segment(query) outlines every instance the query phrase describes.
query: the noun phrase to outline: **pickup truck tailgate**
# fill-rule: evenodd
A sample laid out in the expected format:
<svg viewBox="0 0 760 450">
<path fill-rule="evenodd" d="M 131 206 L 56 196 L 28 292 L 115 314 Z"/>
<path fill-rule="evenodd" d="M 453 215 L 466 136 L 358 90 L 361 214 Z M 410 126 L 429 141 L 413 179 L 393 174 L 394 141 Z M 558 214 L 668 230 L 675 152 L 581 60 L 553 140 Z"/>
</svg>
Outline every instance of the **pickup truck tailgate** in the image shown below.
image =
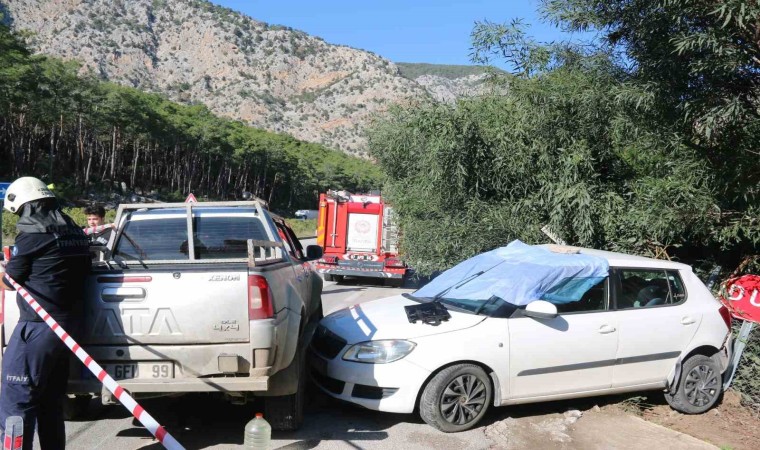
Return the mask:
<svg viewBox="0 0 760 450">
<path fill-rule="evenodd" d="M 88 344 L 198 344 L 244 342 L 249 342 L 248 292 L 247 267 L 239 265 L 228 270 L 216 268 L 212 271 L 185 266 L 146 270 L 130 270 L 126 273 L 103 273 L 91 275 L 88 285 L 83 341 Z"/>
</svg>

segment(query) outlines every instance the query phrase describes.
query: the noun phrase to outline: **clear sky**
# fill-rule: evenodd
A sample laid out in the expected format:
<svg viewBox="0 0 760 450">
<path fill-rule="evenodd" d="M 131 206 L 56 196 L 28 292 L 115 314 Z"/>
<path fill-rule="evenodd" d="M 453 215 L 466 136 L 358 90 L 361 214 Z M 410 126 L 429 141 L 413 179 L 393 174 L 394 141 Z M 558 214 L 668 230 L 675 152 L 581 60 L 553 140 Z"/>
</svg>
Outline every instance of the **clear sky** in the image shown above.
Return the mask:
<svg viewBox="0 0 760 450">
<path fill-rule="evenodd" d="M 475 22 L 485 20 L 500 23 L 519 17 L 531 26 L 529 33 L 540 41 L 562 40 L 580 37 L 565 34 L 547 23 L 543 23 L 537 10 L 539 0 L 315 0 L 210 0 L 215 3 L 243 13 L 255 19 L 272 24 L 288 26 L 322 38 L 329 43 L 340 44 L 371 51 L 395 62 L 420 62 L 442 64 L 469 64 L 470 42 L 470 33 Z"/>
</svg>

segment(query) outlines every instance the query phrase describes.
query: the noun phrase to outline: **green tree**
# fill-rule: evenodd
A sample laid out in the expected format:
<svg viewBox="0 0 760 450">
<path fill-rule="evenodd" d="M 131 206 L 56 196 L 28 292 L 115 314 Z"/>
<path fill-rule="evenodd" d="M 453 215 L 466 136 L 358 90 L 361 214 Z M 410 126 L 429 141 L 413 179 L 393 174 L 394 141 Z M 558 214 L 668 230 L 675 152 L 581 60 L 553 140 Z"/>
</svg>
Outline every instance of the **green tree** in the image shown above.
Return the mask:
<svg viewBox="0 0 760 450">
<path fill-rule="evenodd" d="M 462 101 L 453 107 L 425 105 L 395 110 L 371 132 L 370 148 L 388 176 L 388 189 L 402 219 L 407 257 L 424 272 L 439 270 L 474 254 L 518 238 L 534 242 L 545 239 L 539 229 L 546 224 L 572 244 L 696 261 L 705 259 L 735 266 L 739 258 L 758 252 L 757 188 L 758 159 L 735 141 L 714 141 L 717 131 L 712 131 L 712 147 L 696 123 L 686 123 L 691 116 L 681 93 L 662 94 L 668 90 L 642 75 L 631 54 L 623 58 L 620 49 L 608 45 L 586 46 L 560 43 L 544 44 L 528 39 L 520 20 L 505 24 L 478 23 L 473 31 L 473 58 L 486 65 L 493 57 L 505 59 L 514 69 L 515 74 L 493 78 L 503 88 L 484 98 Z M 754 127 L 744 123 L 733 135 L 743 134 L 750 143 Z M 739 161 L 752 175 L 737 175 L 735 164 Z M 564 3 L 548 3 L 547 10 Z"/>
<path fill-rule="evenodd" d="M 625 1 L 621 0 L 544 0 L 543 9 L 549 18 L 568 30 L 596 30 L 609 51 L 621 55 L 620 65 L 628 74 L 618 95 L 621 100 L 637 107 L 637 118 L 647 129 L 677 134 L 676 139 L 702 158 L 714 181 L 711 186 L 715 193 L 715 213 L 719 222 L 715 230 L 724 246 L 756 246 L 760 241 L 760 170 L 760 151 L 757 144 L 760 126 L 760 3 L 740 0 L 726 0 L 719 2 L 704 0 Z"/>
<path fill-rule="evenodd" d="M 245 189 L 270 201 L 270 208 L 282 212 L 315 207 L 320 192 L 333 187 L 359 191 L 378 187 L 381 178 L 379 170 L 370 163 L 318 145 L 299 141 L 288 135 L 271 133 L 216 116 L 204 105 L 179 105 L 161 96 L 79 75 L 78 64 L 30 54 L 21 38 L 0 24 L 0 159 L 8 163 L 0 164 L 0 176 L 11 179 L 21 175 L 37 175 L 57 183 L 66 194 L 74 196 L 101 190 L 107 192 L 126 186 L 127 190 L 157 191 L 166 199 L 180 200 L 191 191 L 203 198 L 236 199 Z"/>
</svg>

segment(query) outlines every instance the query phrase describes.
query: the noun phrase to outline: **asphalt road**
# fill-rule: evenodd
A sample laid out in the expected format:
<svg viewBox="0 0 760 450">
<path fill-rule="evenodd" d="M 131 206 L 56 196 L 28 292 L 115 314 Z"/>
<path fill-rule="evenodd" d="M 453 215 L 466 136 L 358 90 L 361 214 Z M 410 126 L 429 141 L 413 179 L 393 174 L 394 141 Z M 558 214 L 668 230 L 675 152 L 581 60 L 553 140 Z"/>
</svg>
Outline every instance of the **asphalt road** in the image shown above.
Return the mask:
<svg viewBox="0 0 760 450">
<path fill-rule="evenodd" d="M 302 449 L 315 448 L 390 448 L 403 441 L 408 448 L 429 448 L 431 442 L 446 446 L 454 443 L 461 448 L 488 448 L 488 439 L 479 431 L 450 436 L 438 433 L 415 417 L 379 413 L 340 403 L 318 392 L 310 392 L 304 428 L 294 433 L 273 433 L 273 448 Z M 188 449 L 212 448 L 217 449 L 235 448 L 242 443 L 244 425 L 262 408 L 256 403 L 240 406 L 229 404 L 222 400 L 201 394 L 172 398 L 143 399 L 140 403 Z M 161 447 L 144 428 L 134 423 L 126 410 L 120 406 L 101 406 L 97 400 L 92 400 L 87 414 L 82 419 L 67 422 L 68 447 L 74 449 L 103 449 L 114 450 Z M 345 284 L 325 283 L 323 301 L 325 314 L 347 306 L 412 290 L 386 287 L 375 283 L 364 283 L 348 280 Z"/>
</svg>

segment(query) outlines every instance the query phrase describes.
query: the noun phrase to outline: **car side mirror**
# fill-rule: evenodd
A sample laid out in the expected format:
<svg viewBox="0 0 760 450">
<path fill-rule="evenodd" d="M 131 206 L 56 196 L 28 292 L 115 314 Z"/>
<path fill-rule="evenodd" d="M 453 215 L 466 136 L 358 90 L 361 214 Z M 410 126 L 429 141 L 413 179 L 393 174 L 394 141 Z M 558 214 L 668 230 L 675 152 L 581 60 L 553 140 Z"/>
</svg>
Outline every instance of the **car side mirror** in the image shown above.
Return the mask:
<svg viewBox="0 0 760 450">
<path fill-rule="evenodd" d="M 307 260 L 315 260 L 321 258 L 323 255 L 323 250 L 321 246 L 315 245 L 308 245 L 306 248 L 306 256 Z"/>
<path fill-rule="evenodd" d="M 558 311 L 555 305 L 549 302 L 542 300 L 535 300 L 527 305 L 523 315 L 537 319 L 552 319 L 558 316 Z"/>
</svg>

